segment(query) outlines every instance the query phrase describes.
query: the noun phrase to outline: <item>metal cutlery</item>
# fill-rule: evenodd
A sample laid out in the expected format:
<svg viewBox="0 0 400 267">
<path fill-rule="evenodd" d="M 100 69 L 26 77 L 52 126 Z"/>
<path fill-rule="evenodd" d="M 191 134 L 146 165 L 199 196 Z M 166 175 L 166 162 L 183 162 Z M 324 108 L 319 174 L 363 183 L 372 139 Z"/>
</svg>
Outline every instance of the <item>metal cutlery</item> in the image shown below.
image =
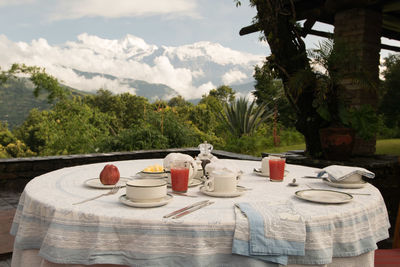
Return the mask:
<svg viewBox="0 0 400 267">
<path fill-rule="evenodd" d="M 185 193 L 176 192 L 172 191 L 171 193 L 177 195 L 191 197 L 195 198 L 198 197 L 197 195 L 193 195 Z"/>
<path fill-rule="evenodd" d="M 199 206 L 200 206 L 209 202 L 209 200 L 203 200 L 205 201 L 200 201 L 185 207 L 168 214 L 163 216 L 163 218 L 168 218 L 178 214 L 186 211 L 196 207 Z"/>
<path fill-rule="evenodd" d="M 172 216 L 172 219 L 176 219 L 191 213 L 197 210 L 210 205 L 214 203 L 215 202 L 209 201 L 205 203 L 204 203 L 193 208 L 187 210 L 174 216 L 173 218 Z"/>
<path fill-rule="evenodd" d="M 90 198 L 79 202 L 73 203 L 72 205 L 82 204 L 89 201 L 97 199 L 104 196 L 116 194 L 119 190 L 122 187 L 120 186 L 114 186 L 109 192 L 99 195 L 95 197 Z"/>
<path fill-rule="evenodd" d="M 304 178 L 317 179 L 322 179 L 322 177 L 315 176 L 311 176 L 305 175 L 307 176 L 303 176 L 300 178 Z"/>
</svg>

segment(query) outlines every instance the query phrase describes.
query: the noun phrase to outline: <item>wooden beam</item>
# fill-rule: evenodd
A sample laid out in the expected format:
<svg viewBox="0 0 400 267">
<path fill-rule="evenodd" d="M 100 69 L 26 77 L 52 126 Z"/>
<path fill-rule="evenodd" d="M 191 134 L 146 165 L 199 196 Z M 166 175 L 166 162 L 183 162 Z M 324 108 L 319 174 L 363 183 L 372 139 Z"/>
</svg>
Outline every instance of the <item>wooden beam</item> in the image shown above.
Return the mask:
<svg viewBox="0 0 400 267">
<path fill-rule="evenodd" d="M 382 44 L 380 45 L 381 49 L 390 50 L 396 52 L 400 52 L 400 47 L 398 47 L 390 45 L 384 44 Z"/>
<path fill-rule="evenodd" d="M 310 29 L 311 30 L 306 30 L 302 27 L 302 31 L 307 33 L 303 36 L 305 37 L 308 34 L 326 38 L 333 38 L 335 34 L 328 32 L 321 31 Z M 248 26 L 241 29 L 239 33 L 241 36 L 259 31 L 260 31 L 258 24 L 255 24 Z M 382 49 L 388 50 L 396 52 L 400 52 L 400 47 L 385 44 L 381 44 L 380 47 Z M 399 36 L 395 36 L 398 38 L 392 38 L 386 36 L 393 36 L 390 34 L 394 34 L 397 35 L 399 34 L 391 31 L 390 32 L 386 31 L 381 35 L 390 39 L 394 39 L 399 40 Z"/>
<path fill-rule="evenodd" d="M 241 36 L 249 34 L 260 31 L 261 30 L 258 23 L 257 24 L 253 24 L 242 28 L 239 32 L 240 37 Z"/>
<path fill-rule="evenodd" d="M 316 19 L 312 18 L 313 19 L 308 19 L 304 22 L 303 27 L 302 36 L 305 37 L 306 37 L 308 33 L 312 30 L 312 28 L 314 25 L 316 21 Z"/>
</svg>

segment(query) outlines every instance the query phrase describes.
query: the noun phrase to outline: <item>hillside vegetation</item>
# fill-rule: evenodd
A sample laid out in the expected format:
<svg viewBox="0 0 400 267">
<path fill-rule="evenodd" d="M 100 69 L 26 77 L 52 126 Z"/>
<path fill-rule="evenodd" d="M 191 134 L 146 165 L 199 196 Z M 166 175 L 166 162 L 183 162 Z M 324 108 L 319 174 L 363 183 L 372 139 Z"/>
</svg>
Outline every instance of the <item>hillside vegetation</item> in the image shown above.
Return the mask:
<svg viewBox="0 0 400 267">
<path fill-rule="evenodd" d="M 36 108 L 41 110 L 48 109 L 52 106 L 47 102 L 46 95 L 41 95 L 36 98 L 33 95 L 33 85 L 29 81 L 25 79 L 21 80 L 11 80 L 7 83 L 0 86 L 0 120 L 8 123 L 8 125 L 12 130 L 16 125 L 21 125 L 28 115 L 31 109 Z"/>
</svg>

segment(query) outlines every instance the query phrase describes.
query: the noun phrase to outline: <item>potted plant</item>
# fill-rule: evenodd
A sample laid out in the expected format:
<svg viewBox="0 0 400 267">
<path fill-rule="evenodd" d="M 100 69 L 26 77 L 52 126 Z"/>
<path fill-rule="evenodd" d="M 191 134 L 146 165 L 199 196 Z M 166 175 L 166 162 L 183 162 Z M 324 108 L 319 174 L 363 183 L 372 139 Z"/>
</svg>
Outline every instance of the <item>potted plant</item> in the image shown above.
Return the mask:
<svg viewBox="0 0 400 267">
<path fill-rule="evenodd" d="M 343 93 L 343 88 L 341 82 L 344 78 L 349 78 L 344 76 L 347 68 L 355 69 L 351 64 L 359 64 L 356 57 L 351 56 L 345 45 L 341 43 L 330 41 L 326 41 L 319 44 L 319 47 L 310 51 L 310 55 L 313 60 L 315 74 L 317 78 L 317 83 L 313 105 L 316 110 L 326 123 L 319 131 L 322 150 L 325 158 L 333 160 L 346 160 L 351 156 L 354 144 L 354 139 L 356 135 L 365 140 L 371 139 L 375 136 L 378 129 L 378 119 L 374 109 L 368 105 L 363 105 L 357 108 L 354 107 L 350 108 Z M 352 82 L 363 83 L 373 87 L 368 81 L 364 73 L 355 73 L 351 78 Z"/>
</svg>

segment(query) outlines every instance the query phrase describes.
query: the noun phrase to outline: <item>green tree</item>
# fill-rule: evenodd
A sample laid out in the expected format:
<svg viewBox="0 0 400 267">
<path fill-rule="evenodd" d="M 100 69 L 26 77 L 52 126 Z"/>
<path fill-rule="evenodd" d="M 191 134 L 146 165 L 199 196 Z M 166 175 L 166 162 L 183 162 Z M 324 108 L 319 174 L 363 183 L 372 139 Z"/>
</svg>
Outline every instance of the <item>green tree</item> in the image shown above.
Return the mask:
<svg viewBox="0 0 400 267">
<path fill-rule="evenodd" d="M 54 107 L 53 110 L 47 111 L 32 110 L 27 119 L 20 127 L 16 129 L 17 136 L 27 144 L 32 150 L 40 155 L 80 154 L 81 153 L 92 153 L 98 151 L 100 144 L 110 135 L 110 123 L 113 118 L 104 113 L 100 112 L 98 109 L 92 108 L 84 103 L 79 98 L 75 99 L 59 101 Z"/>
<path fill-rule="evenodd" d="M 255 71 L 253 77 L 256 79 L 255 90 L 253 94 L 256 98 L 256 103 L 259 104 L 265 103 L 270 110 L 277 110 L 278 116 L 278 120 L 286 127 L 294 127 L 296 116 L 285 95 L 283 85 L 281 80 L 277 78 L 275 74 L 268 65 L 266 61 L 262 67 L 255 66 Z"/>
<path fill-rule="evenodd" d="M 235 92 L 231 87 L 224 85 L 222 85 L 215 89 L 210 90 L 209 95 L 214 97 L 223 103 L 228 103 L 234 101 L 235 97 Z"/>
<path fill-rule="evenodd" d="M 24 64 L 20 64 L 14 63 L 9 70 L 5 71 L 1 71 L 0 76 L 0 84 L 5 83 L 8 79 L 12 78 L 16 79 L 20 75 L 29 75 L 29 78 L 35 86 L 34 90 L 34 94 L 36 97 L 43 91 L 48 92 L 47 98 L 49 103 L 53 103 L 54 101 L 64 99 L 68 96 L 69 92 L 64 87 L 60 85 L 59 81 L 54 77 L 46 73 L 44 68 L 42 68 L 35 66 L 27 66 Z"/>
<path fill-rule="evenodd" d="M 171 98 L 168 102 L 168 106 L 173 107 L 177 107 L 192 106 L 192 104 L 184 99 L 181 95 L 178 95 L 178 96 Z"/>
<path fill-rule="evenodd" d="M 385 58 L 384 65 L 386 68 L 383 74 L 385 78 L 383 82 L 383 88 L 385 93 L 383 96 L 379 109 L 380 113 L 384 115 L 384 120 L 386 125 L 390 128 L 400 128 L 400 71 L 400 55 L 391 55 Z"/>
<path fill-rule="evenodd" d="M 90 106 L 98 109 L 102 112 L 114 117 L 114 119 L 110 126 L 116 135 L 120 130 L 130 128 L 132 124 L 136 124 L 142 122 L 145 118 L 146 114 L 151 108 L 151 106 L 147 99 L 143 97 L 133 95 L 128 93 L 124 93 L 119 95 L 114 95 L 109 91 L 101 89 L 97 93 L 96 95 L 91 95 L 84 98 L 84 102 Z"/>
<path fill-rule="evenodd" d="M 10 132 L 6 123 L 4 125 L 1 121 L 0 123 L 0 158 L 19 157 L 30 157 L 35 155 L 35 153 L 33 152 L 22 141 L 17 139 L 11 131 Z"/>
<path fill-rule="evenodd" d="M 306 151 L 310 156 L 317 157 L 322 155 L 322 149 L 319 141 L 319 130 L 326 122 L 320 115 L 313 103 L 316 91 L 316 86 L 317 82 L 315 73 L 312 70 L 302 35 L 302 30 L 296 22 L 294 10 L 290 8 L 290 3 L 286 7 L 284 2 L 279 0 L 271 0 L 267 1 L 259 0 L 250 0 L 250 5 L 256 8 L 257 14 L 254 20 L 256 27 L 263 32 L 263 37 L 268 43 L 271 50 L 271 55 L 267 58 L 268 64 L 266 67 L 270 68 L 282 81 L 285 94 L 296 115 L 296 129 L 305 136 L 306 147 Z M 308 76 L 308 83 L 296 83 L 292 81 L 298 72 L 302 72 Z M 236 5 L 240 5 L 240 0 L 235 0 Z"/>
</svg>

